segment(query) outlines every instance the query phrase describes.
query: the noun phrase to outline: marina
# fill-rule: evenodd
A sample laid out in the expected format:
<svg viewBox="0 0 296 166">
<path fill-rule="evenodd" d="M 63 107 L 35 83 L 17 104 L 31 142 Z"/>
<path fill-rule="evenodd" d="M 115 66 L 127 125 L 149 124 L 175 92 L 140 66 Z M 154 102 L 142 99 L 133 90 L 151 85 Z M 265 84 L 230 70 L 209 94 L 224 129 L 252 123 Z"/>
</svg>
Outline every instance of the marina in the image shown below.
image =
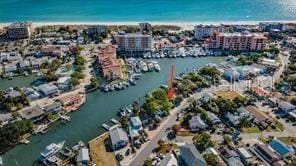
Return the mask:
<svg viewBox="0 0 296 166">
<path fill-rule="evenodd" d="M 18 165 L 15 163 L 22 163 L 25 165 L 33 165 L 36 161 L 36 157 L 43 149 L 43 148 L 52 143 L 61 140 L 65 140 L 68 147 L 72 146 L 80 140 L 87 142 L 91 139 L 104 132 L 105 132 L 104 128 L 98 127 L 98 123 L 100 126 L 104 123 L 108 124 L 109 121 L 117 115 L 119 108 L 125 107 L 135 101 L 142 101 L 145 94 L 163 84 L 168 84 L 168 78 L 167 73 L 169 73 L 170 65 L 174 64 L 176 69 L 176 73 L 181 73 L 190 70 L 194 68 L 203 66 L 209 63 L 220 63 L 226 59 L 223 57 L 204 57 L 200 58 L 185 58 L 181 61 L 177 59 L 159 59 L 158 62 L 162 70 L 159 72 L 150 72 L 141 75 L 141 79 L 137 80 L 137 86 L 130 86 L 126 91 L 118 91 L 115 93 L 101 93 L 97 91 L 87 94 L 87 99 L 84 105 L 82 105 L 79 109 L 71 114 L 71 120 L 66 126 L 57 121 L 50 126 L 52 129 L 43 135 L 36 135 L 29 138 L 31 143 L 27 145 L 19 145 L 8 151 L 2 156 L 5 163 L 9 165 Z"/>
</svg>

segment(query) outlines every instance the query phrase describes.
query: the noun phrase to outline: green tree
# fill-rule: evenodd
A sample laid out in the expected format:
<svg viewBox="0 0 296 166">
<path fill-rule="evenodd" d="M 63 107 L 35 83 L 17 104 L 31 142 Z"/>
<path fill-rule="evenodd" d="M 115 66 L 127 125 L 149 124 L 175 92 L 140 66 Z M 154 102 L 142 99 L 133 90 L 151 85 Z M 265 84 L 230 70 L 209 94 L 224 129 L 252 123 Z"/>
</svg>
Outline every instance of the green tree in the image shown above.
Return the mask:
<svg viewBox="0 0 296 166">
<path fill-rule="evenodd" d="M 232 141 L 231 137 L 229 135 L 225 135 L 224 134 L 223 139 L 224 144 L 229 145 Z"/>
<path fill-rule="evenodd" d="M 144 161 L 144 165 L 142 166 L 152 166 L 152 159 L 149 157 L 145 159 L 147 160 Z"/>
<path fill-rule="evenodd" d="M 208 148 L 213 146 L 214 145 L 212 141 L 211 140 L 211 136 L 208 134 L 204 132 L 203 133 L 195 135 L 193 138 L 194 145 L 195 145 L 198 150 L 202 152 L 203 151 Z"/>
<path fill-rule="evenodd" d="M 90 81 L 91 81 L 91 85 L 92 87 L 97 89 L 99 86 L 99 80 L 95 77 L 93 76 Z"/>
<path fill-rule="evenodd" d="M 218 166 L 219 165 L 219 161 L 218 156 L 213 153 L 209 153 L 207 154 L 206 154 L 203 156 L 209 166 Z"/>
</svg>

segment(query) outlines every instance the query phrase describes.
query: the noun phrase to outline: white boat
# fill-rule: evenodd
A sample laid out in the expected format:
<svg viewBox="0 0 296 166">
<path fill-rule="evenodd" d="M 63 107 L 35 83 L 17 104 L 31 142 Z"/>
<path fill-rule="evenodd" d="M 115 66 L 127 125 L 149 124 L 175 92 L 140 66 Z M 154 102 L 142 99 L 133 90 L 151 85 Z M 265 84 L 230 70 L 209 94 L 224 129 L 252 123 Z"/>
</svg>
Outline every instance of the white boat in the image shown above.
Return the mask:
<svg viewBox="0 0 296 166">
<path fill-rule="evenodd" d="M 107 92 L 109 91 L 109 87 L 111 87 L 109 85 L 105 85 L 103 88 L 104 91 Z"/>
<path fill-rule="evenodd" d="M 3 165 L 3 160 L 1 156 L 0 157 L 0 165 Z"/>
<path fill-rule="evenodd" d="M 148 69 L 149 71 L 153 71 L 154 70 L 154 66 L 153 63 L 148 63 Z"/>
<path fill-rule="evenodd" d="M 160 58 L 164 58 L 165 56 L 163 52 L 160 53 Z"/>
<path fill-rule="evenodd" d="M 155 63 L 154 66 L 155 69 L 158 73 L 161 69 L 160 67 L 159 64 Z"/>
<path fill-rule="evenodd" d="M 125 108 L 126 112 L 128 113 L 132 113 L 132 110 L 130 108 L 126 107 Z"/>
<path fill-rule="evenodd" d="M 114 91 L 115 89 L 114 85 L 110 85 L 109 89 L 110 91 Z"/>
<path fill-rule="evenodd" d="M 102 127 L 107 130 L 110 130 L 110 126 L 109 126 L 106 124 L 102 124 Z"/>
<path fill-rule="evenodd" d="M 57 144 L 55 143 L 51 143 L 53 144 L 48 145 L 44 151 L 40 153 L 41 155 L 41 160 L 44 159 L 45 159 L 51 156 L 56 154 L 57 153 L 63 148 L 65 141 L 61 142 Z"/>
</svg>

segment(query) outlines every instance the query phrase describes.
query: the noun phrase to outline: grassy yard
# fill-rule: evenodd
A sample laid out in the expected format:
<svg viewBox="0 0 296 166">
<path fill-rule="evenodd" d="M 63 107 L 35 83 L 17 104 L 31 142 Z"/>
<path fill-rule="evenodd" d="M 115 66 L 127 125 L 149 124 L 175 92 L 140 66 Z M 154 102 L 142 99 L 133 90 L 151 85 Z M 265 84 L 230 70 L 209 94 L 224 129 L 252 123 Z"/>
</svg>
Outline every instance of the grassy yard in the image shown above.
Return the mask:
<svg viewBox="0 0 296 166">
<path fill-rule="evenodd" d="M 232 100 L 239 96 L 243 96 L 242 95 L 234 91 L 217 91 L 216 94 L 218 96 L 223 97 L 221 98 Z"/>
<path fill-rule="evenodd" d="M 254 127 L 243 128 L 243 132 L 246 133 L 256 133 L 260 132 L 260 129 L 256 126 L 252 126 Z"/>
<path fill-rule="evenodd" d="M 109 136 L 110 135 L 106 134 L 99 138 L 96 138 L 92 140 L 89 142 L 90 152 L 90 156 L 93 162 L 98 166 L 105 165 L 112 166 L 116 166 L 117 164 L 114 153 L 106 148 L 105 142 L 108 138 Z"/>
<path fill-rule="evenodd" d="M 276 138 L 287 144 L 290 145 L 296 144 L 296 137 L 280 137 Z"/>
<path fill-rule="evenodd" d="M 169 153 L 172 149 L 176 149 L 179 147 L 175 144 L 163 144 L 161 145 L 156 149 L 158 153 L 162 154 L 166 154 Z"/>
</svg>

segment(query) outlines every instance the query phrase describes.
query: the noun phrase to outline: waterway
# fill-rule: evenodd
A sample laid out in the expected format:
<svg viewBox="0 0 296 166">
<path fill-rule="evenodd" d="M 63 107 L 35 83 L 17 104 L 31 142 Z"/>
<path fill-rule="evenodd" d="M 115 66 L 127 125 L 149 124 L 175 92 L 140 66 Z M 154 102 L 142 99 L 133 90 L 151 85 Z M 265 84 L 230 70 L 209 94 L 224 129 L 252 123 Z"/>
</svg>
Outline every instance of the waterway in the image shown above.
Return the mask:
<svg viewBox="0 0 296 166">
<path fill-rule="evenodd" d="M 153 89 L 158 87 L 162 84 L 168 84 L 170 67 L 173 63 L 175 66 L 175 72 L 178 73 L 193 69 L 194 68 L 201 67 L 209 63 L 220 63 L 226 59 L 222 57 L 203 57 L 201 58 L 168 59 L 162 59 L 158 60 L 161 67 L 161 72 L 154 72 L 142 74 L 141 79 L 137 81 L 137 85 L 122 91 L 116 91 L 109 93 L 98 92 L 98 91 L 88 94 L 86 103 L 77 111 L 71 114 L 71 122 L 64 124 L 60 124 L 59 122 L 53 123 L 50 130 L 47 134 L 33 136 L 29 139 L 31 143 L 28 145 L 19 145 L 7 152 L 2 156 L 4 160 L 4 165 L 11 166 L 17 165 L 26 166 L 33 165 L 38 158 L 41 151 L 43 151 L 46 146 L 53 142 L 59 142 L 65 140 L 66 142 L 66 146 L 72 146 L 80 140 L 87 142 L 91 139 L 103 133 L 104 129 L 100 126 L 104 123 L 112 124 L 108 121 L 115 117 L 119 108 L 130 104 L 134 101 L 142 98 L 147 93 Z"/>
</svg>

